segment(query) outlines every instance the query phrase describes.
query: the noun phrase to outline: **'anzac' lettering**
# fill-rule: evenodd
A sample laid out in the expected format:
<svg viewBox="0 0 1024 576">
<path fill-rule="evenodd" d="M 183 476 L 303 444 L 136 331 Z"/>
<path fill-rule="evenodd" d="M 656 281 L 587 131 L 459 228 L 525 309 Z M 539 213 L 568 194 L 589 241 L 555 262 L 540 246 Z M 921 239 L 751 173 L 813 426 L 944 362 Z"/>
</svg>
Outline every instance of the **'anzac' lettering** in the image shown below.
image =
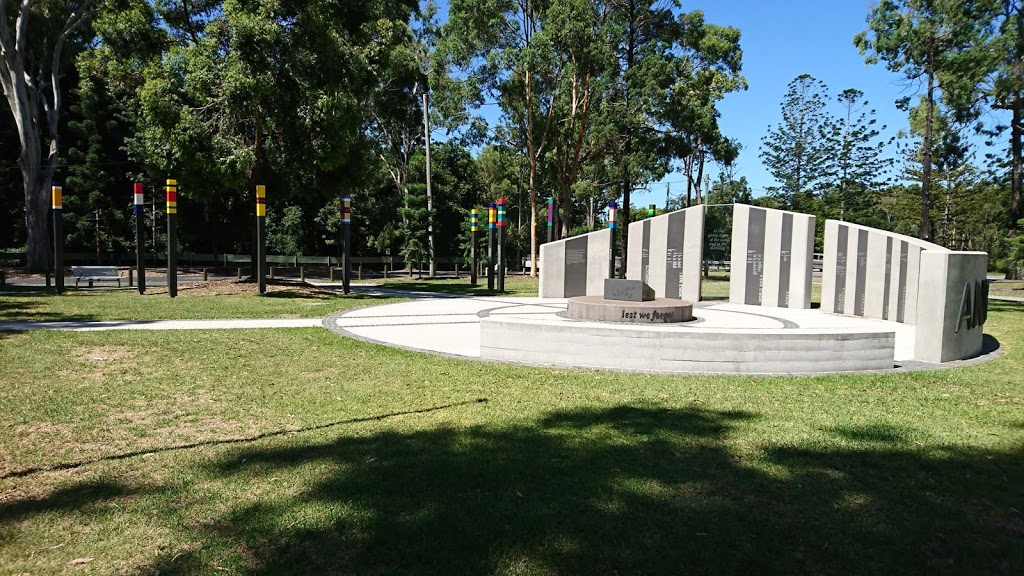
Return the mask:
<svg viewBox="0 0 1024 576">
<path fill-rule="evenodd" d="M 969 282 L 965 284 L 961 300 L 955 334 L 959 333 L 961 328 L 965 323 L 968 330 L 982 326 L 987 319 L 987 288 L 986 281 Z"/>
</svg>

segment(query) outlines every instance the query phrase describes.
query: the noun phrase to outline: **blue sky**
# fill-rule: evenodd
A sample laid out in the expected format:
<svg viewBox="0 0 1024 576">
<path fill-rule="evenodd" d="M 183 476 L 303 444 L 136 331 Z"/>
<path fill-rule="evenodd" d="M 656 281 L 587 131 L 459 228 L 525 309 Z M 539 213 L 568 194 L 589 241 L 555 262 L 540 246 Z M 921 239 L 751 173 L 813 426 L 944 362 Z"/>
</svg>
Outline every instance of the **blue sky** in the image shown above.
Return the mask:
<svg viewBox="0 0 1024 576">
<path fill-rule="evenodd" d="M 860 89 L 877 113 L 878 123 L 887 125 L 884 136 L 894 135 L 908 125 L 906 113 L 897 110 L 894 103 L 898 98 L 914 94 L 917 87 L 908 87 L 901 76 L 888 71 L 883 64 L 867 65 L 852 42 L 853 36 L 863 30 L 872 3 L 866 0 L 693 0 L 683 2 L 683 11 L 704 10 L 707 22 L 736 27 L 741 31 L 741 44 L 743 51 L 743 73 L 749 84 L 748 90 L 727 96 L 719 107 L 721 114 L 720 123 L 723 133 L 740 141 L 743 149 L 736 165 L 736 176 L 746 176 L 757 197 L 774 182 L 758 157 L 761 139 L 771 125 L 777 124 L 781 118 L 779 107 L 789 82 L 803 72 L 825 82 L 832 97 L 847 88 Z M 671 183 L 673 196 L 686 187 L 681 173 L 672 173 L 661 182 L 653 185 L 650 193 L 633 193 L 633 205 L 664 204 L 666 182 Z M 446 13 L 446 2 L 442 0 L 442 18 Z"/>
</svg>

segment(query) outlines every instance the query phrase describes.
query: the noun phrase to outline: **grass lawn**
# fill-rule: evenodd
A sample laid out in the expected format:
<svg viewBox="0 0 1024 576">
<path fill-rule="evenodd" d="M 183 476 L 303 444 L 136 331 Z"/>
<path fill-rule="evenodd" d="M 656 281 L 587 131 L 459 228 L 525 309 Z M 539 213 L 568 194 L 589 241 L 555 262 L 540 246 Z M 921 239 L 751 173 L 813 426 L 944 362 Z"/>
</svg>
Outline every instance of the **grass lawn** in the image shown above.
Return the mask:
<svg viewBox="0 0 1024 576">
<path fill-rule="evenodd" d="M 1024 305 L 992 302 L 986 330 L 1002 342 L 1004 356 L 984 364 L 936 372 L 818 377 L 674 377 L 533 368 L 466 361 L 409 352 L 340 337 L 323 329 L 177 332 L 0 333 L 0 574 L 500 574 L 773 573 L 847 574 L 912 573 L 1021 574 L 1024 561 Z"/>
</svg>

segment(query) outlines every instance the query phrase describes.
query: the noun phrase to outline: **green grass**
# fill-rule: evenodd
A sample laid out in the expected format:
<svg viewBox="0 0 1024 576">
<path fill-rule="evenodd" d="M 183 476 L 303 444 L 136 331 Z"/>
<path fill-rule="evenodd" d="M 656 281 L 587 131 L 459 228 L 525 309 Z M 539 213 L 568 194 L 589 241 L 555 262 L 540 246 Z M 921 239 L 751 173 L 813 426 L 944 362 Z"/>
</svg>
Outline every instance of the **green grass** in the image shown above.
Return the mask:
<svg viewBox="0 0 1024 576">
<path fill-rule="evenodd" d="M 674 377 L 533 368 L 464 361 L 375 346 L 318 329 L 180 332 L 0 333 L 0 574 L 186 574 L 554 574 L 716 573 L 905 574 L 911 573 L 1018 574 L 1024 571 L 1024 335 L 1024 305 L 993 302 L 986 327 L 1003 345 L 1004 354 L 993 362 L 937 372 L 816 377 Z"/>
<path fill-rule="evenodd" d="M 459 279 L 449 278 L 429 278 L 399 274 L 390 276 L 386 279 L 378 279 L 360 282 L 353 282 L 353 284 L 372 284 L 383 288 L 392 289 L 464 295 L 487 296 L 537 296 L 539 287 L 539 280 L 528 276 L 512 275 L 506 277 L 504 295 L 487 289 L 487 277 L 479 277 L 477 286 L 471 286 L 468 275 Z"/>
<path fill-rule="evenodd" d="M 250 294 L 192 294 L 187 290 L 181 290 L 176 298 L 170 298 L 166 293 L 148 292 L 144 295 L 128 290 L 105 290 L 101 291 L 69 290 L 63 295 L 57 296 L 39 288 L 6 286 L 0 294 L 0 321 L 58 321 L 138 320 L 222 319 L 229 318 L 313 318 L 326 316 L 343 309 L 388 302 L 387 298 L 355 294 L 310 294 L 288 289 L 261 296 Z"/>
</svg>

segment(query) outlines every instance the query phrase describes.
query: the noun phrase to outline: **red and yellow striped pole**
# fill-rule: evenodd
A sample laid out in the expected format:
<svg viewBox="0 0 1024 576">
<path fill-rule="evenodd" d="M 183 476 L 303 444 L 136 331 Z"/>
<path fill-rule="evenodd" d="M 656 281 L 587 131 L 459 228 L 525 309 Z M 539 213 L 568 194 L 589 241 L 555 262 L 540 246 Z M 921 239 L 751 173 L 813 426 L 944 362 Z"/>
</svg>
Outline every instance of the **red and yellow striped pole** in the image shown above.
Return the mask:
<svg viewBox="0 0 1024 576">
<path fill-rule="evenodd" d="M 256 185 L 256 212 L 257 234 L 257 272 L 258 294 L 266 294 L 266 192 L 265 185 Z"/>
<path fill-rule="evenodd" d="M 177 296 L 177 250 L 176 229 L 177 207 L 177 181 L 173 179 L 168 179 L 165 186 L 166 198 L 167 230 L 167 282 L 169 295 L 173 298 Z"/>
</svg>

